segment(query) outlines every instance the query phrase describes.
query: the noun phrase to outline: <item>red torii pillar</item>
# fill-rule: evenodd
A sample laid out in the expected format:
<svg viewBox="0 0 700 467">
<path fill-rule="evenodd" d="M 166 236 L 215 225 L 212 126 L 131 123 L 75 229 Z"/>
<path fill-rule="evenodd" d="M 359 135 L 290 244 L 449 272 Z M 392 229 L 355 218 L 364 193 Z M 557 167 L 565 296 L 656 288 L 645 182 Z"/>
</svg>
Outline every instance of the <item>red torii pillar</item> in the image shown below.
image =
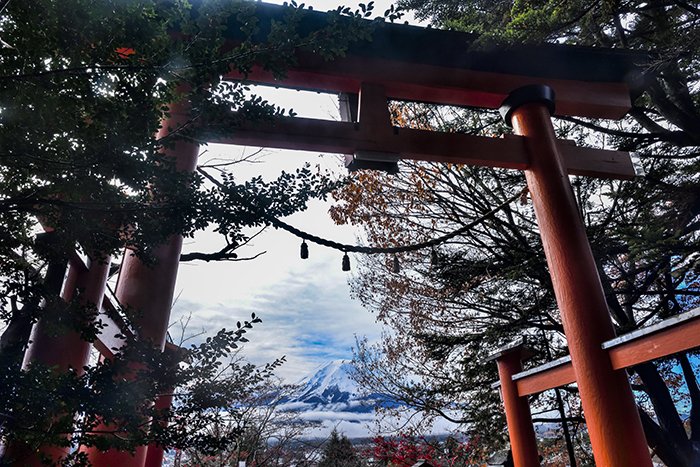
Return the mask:
<svg viewBox="0 0 700 467">
<path fill-rule="evenodd" d="M 164 454 L 164 447 L 155 443 L 151 443 L 147 448 L 147 452 L 144 467 L 161 467 L 162 465 Z M 159 395 L 155 403 L 155 408 L 158 410 L 165 410 L 170 408 L 172 403 L 173 397 L 172 390 L 171 392 Z"/>
<path fill-rule="evenodd" d="M 61 371 L 65 371 L 72 367 L 79 375 L 84 372 L 83 368 L 88 362 L 91 343 L 83 340 L 77 332 L 72 330 L 58 336 L 54 336 L 44 330 L 47 324 L 44 320 L 39 320 L 33 327 L 30 339 L 30 343 L 25 353 L 22 367 L 26 367 L 34 361 Z M 94 306 L 99 311 L 103 301 L 110 264 L 109 258 L 101 260 L 95 260 L 89 259 L 86 267 L 76 261 L 71 262 L 61 297 L 67 302 L 71 301 L 78 290 L 82 290 L 81 303 Z"/>
<path fill-rule="evenodd" d="M 522 362 L 524 351 L 523 342 L 500 349 L 490 356 L 487 360 L 495 360 L 498 368 L 501 398 L 504 406 L 513 461 L 515 467 L 539 467 L 540 465 L 535 433 L 529 403 L 526 397 L 520 397 L 516 384 L 511 377 L 522 370 Z"/>
<path fill-rule="evenodd" d="M 53 335 L 45 329 L 49 325 L 44 319 L 40 319 L 32 328 L 30 342 L 25 353 L 22 366 L 25 368 L 36 362 L 60 372 L 64 372 L 72 368 L 78 374 L 82 374 L 84 366 L 88 363 L 91 343 L 83 340 L 77 331 L 69 330 L 59 335 Z M 82 291 L 81 304 L 95 306 L 98 311 L 101 307 L 110 265 L 109 258 L 101 260 L 88 260 L 87 268 L 76 260 L 71 261 L 67 277 L 64 282 L 61 298 L 67 302 L 71 301 L 79 289 Z M 26 466 L 41 466 L 46 465 L 41 458 L 48 458 L 55 462 L 59 462 L 69 452 L 69 448 L 65 448 L 57 446 L 42 446 L 35 450 L 29 451 L 26 446 L 11 446 L 10 451 L 12 456 L 18 456 L 16 462 Z"/>
<path fill-rule="evenodd" d="M 601 348 L 603 342 L 614 337 L 614 330 L 598 272 L 571 186 L 558 149 L 550 115 L 554 112 L 554 92 L 549 86 L 524 86 L 512 92 L 500 108 L 506 123 L 512 124 L 516 134 L 524 136 L 530 160 L 525 173 L 533 204 L 576 377 L 595 460 L 598 467 L 651 467 L 652 463 L 632 391 L 624 370 L 614 370 L 607 352 Z"/>
<path fill-rule="evenodd" d="M 183 239 L 181 235 L 174 235 L 153 252 L 157 264 L 146 265 L 127 248 L 123 258 L 116 290 L 116 297 L 121 305 L 142 312 L 135 320 L 139 328 L 138 339 L 150 341 L 157 347 L 164 349 Z M 92 447 L 85 450 L 91 463 L 97 466 L 144 467 L 148 446 L 140 446 L 134 455 L 127 452 L 114 450 L 102 451 Z M 173 146 L 165 150 L 165 154 L 175 158 L 176 168 L 181 171 L 192 172 L 196 167 L 199 148 L 197 144 L 179 139 Z M 177 130 L 190 120 L 190 107 L 188 102 L 181 101 L 170 105 L 169 109 L 170 117 L 163 121 L 157 138 L 168 136 L 170 130 Z"/>
</svg>

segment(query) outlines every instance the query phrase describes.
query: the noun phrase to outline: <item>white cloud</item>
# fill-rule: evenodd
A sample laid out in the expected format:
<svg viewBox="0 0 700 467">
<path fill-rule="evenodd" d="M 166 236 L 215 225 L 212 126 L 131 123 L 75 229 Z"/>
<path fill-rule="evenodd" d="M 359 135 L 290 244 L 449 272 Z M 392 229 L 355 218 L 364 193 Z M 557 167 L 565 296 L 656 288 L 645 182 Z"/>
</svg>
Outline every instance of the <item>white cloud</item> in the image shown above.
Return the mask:
<svg viewBox="0 0 700 467">
<path fill-rule="evenodd" d="M 349 358 L 356 334 L 373 339 L 379 336 L 379 327 L 371 314 L 349 297 L 348 273 L 341 270 L 342 252 L 309 243 L 310 257 L 306 261 L 299 258 L 300 239 L 284 231 L 269 228 L 238 253 L 242 256 L 252 256 L 264 251 L 263 256 L 251 261 L 209 263 L 197 262 L 181 264 L 176 289 L 178 297 L 173 310 L 171 322 L 193 314 L 187 330 L 190 335 L 203 329 L 212 334 L 222 327 L 233 328 L 238 320 L 248 319 L 252 311 L 262 318 L 263 323 L 255 326 L 250 335 L 251 342 L 245 345 L 244 354 L 257 364 L 286 355 L 287 363 L 278 372 L 291 383 L 308 374 L 314 367 L 331 359 Z M 237 177 L 243 180 L 257 174 L 269 179 L 276 177 L 280 170 L 290 171 L 308 161 L 333 170 L 344 170 L 336 157 L 286 151 L 272 151 L 261 164 L 247 164 L 236 170 Z M 303 230 L 347 244 L 357 244 L 354 228 L 334 225 L 328 214 L 329 202 L 313 201 L 307 211 L 288 216 L 285 221 Z M 220 246 L 219 236 L 212 232 L 203 232 L 187 242 L 183 251 L 216 251 Z M 212 145 L 207 154 L 211 157 L 232 158 L 240 154 L 241 147 Z M 171 328 L 172 335 L 180 333 Z"/>
<path fill-rule="evenodd" d="M 326 360 L 349 357 L 355 334 L 376 338 L 379 333 L 379 326 L 374 323 L 373 316 L 349 298 L 346 284 L 342 275 L 323 270 L 317 271 L 318 279 L 312 274 L 297 275 L 298 268 L 292 268 L 287 276 L 268 285 L 261 284 L 262 291 L 253 289 L 251 295 L 239 300 L 240 291 L 225 288 L 217 290 L 222 299 L 211 305 L 185 298 L 190 286 L 197 291 L 196 285 L 191 283 L 183 288 L 182 297 L 173 311 L 174 319 L 192 312 L 190 327 L 191 334 L 203 328 L 210 333 L 223 327 L 232 328 L 238 320 L 247 319 L 253 311 L 262 318 L 263 323 L 256 325 L 250 333 L 250 342 L 245 345 L 244 354 L 254 362 L 270 361 L 283 355 L 287 355 L 287 363 L 279 373 L 291 381 L 296 381 Z M 198 280 L 207 281 L 207 275 L 200 274 Z M 250 263 L 246 266 L 253 269 L 257 268 Z"/>
<path fill-rule="evenodd" d="M 328 421 L 330 422 L 340 420 L 359 422 L 373 421 L 376 418 L 374 413 L 360 413 L 346 412 L 324 411 L 309 411 L 300 413 L 300 419 L 311 421 Z"/>
</svg>

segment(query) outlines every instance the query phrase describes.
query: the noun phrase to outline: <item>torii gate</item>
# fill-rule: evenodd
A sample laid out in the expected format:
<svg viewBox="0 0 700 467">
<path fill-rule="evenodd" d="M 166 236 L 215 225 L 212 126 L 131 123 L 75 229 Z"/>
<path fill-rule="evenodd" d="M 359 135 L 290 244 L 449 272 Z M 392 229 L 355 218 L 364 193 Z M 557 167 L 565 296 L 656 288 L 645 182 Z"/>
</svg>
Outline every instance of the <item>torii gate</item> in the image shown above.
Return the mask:
<svg viewBox="0 0 700 467">
<path fill-rule="evenodd" d="M 613 366 L 602 344 L 615 337 L 604 294 L 567 174 L 627 179 L 636 175 L 629 153 L 578 147 L 555 138 L 550 115 L 621 119 L 631 107 L 630 93 L 639 91 L 641 72 L 636 64 L 646 57 L 623 51 L 552 45 L 480 51 L 470 50 L 474 35 L 392 24 L 378 25 L 371 42 L 350 48 L 346 57 L 328 63 L 316 56 L 299 52 L 297 64 L 280 83 L 262 69 L 255 69 L 247 78 L 250 82 L 303 89 L 360 95 L 356 121 L 350 105 L 344 122 L 285 117 L 263 124 L 235 128 L 229 135 L 211 134 L 207 141 L 347 154 L 349 168 L 367 167 L 394 170 L 397 159 L 412 159 L 511 168 L 525 171 L 571 355 L 571 368 L 577 379 L 597 466 L 610 467 L 640 467 L 652 465 L 633 395 L 625 371 Z M 145 266 L 136 256 L 124 255 L 116 294 L 121 304 L 144 311 L 141 321 L 144 336 L 164 347 L 182 240 L 176 235 L 158 249 L 156 267 Z M 395 99 L 495 109 L 500 108 L 506 123 L 513 126 L 516 136 L 493 138 L 391 127 L 386 99 Z M 126 452 L 87 450 L 93 466 L 153 466 L 161 464 L 163 450 L 142 448 L 133 456 Z M 180 170 L 194 170 L 198 152 L 196 144 L 180 142 L 166 153 L 176 158 Z M 162 128 L 176 128 L 189 117 L 187 102 L 172 105 L 170 119 L 163 122 Z M 256 3 L 261 26 L 283 15 L 284 7 Z M 517 466 L 537 465 L 536 448 L 513 454 Z M 322 27 L 326 21 L 324 13 L 308 12 L 301 26 L 310 29 Z M 95 268 L 97 295 L 104 294 L 104 270 Z M 37 338 L 29 351 L 39 356 L 50 344 Z M 517 437 L 509 418 L 509 434 Z M 69 364 L 55 354 L 58 364 Z M 234 73 L 227 78 L 242 79 Z"/>
</svg>

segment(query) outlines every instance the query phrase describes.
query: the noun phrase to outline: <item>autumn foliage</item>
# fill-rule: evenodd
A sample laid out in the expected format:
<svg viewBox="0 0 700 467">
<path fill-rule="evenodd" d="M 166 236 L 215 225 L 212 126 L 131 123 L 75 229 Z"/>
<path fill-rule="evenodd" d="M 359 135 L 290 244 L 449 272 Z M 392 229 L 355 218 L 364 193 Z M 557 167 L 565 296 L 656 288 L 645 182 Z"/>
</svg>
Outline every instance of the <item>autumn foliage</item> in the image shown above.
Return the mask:
<svg viewBox="0 0 700 467">
<path fill-rule="evenodd" d="M 468 441 L 460 442 L 450 436 L 445 442 L 432 441 L 425 439 L 403 435 L 397 438 L 387 438 L 380 436 L 374 438 L 372 446 L 365 451 L 364 455 L 365 459 L 371 459 L 374 465 L 390 467 L 411 467 L 421 460 L 425 461 L 436 467 L 462 467 L 483 465 L 477 460 L 483 458 L 483 454 L 479 448 L 477 441 Z"/>
</svg>

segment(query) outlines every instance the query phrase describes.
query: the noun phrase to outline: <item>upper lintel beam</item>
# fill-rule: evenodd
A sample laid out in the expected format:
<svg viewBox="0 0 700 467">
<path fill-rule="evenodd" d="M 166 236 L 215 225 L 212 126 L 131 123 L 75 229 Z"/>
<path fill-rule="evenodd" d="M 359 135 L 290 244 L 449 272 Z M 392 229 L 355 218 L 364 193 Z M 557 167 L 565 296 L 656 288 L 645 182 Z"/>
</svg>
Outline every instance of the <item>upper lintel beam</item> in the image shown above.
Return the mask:
<svg viewBox="0 0 700 467">
<path fill-rule="evenodd" d="M 637 95 L 644 90 L 650 57 L 646 52 L 554 44 L 523 44 L 499 45 L 482 43 L 478 35 L 463 32 L 442 30 L 386 22 L 366 21 L 371 39 L 351 43 L 343 56 L 330 61 L 308 50 L 298 49 L 284 80 L 276 80 L 272 73 L 255 67 L 246 78 L 251 82 L 301 89 L 334 92 L 357 93 L 362 82 L 382 85 L 391 99 L 496 109 L 511 91 L 528 84 L 549 85 L 557 94 L 557 115 L 619 119 L 630 109 L 630 94 Z M 264 41 L 274 29 L 274 25 L 285 21 L 290 10 L 282 6 L 256 2 L 257 31 L 254 40 Z M 301 37 L 306 37 L 331 25 L 351 24 L 348 19 L 332 14 L 307 10 L 295 16 Z M 225 33 L 231 48 L 246 37 L 240 32 L 244 25 L 232 16 Z M 231 73 L 229 79 L 242 79 L 241 74 Z"/>
<path fill-rule="evenodd" d="M 382 85 L 390 99 L 450 105 L 497 109 L 510 92 L 519 87 L 530 84 L 540 84 L 550 86 L 555 91 L 557 98 L 555 115 L 613 119 L 621 119 L 631 108 L 630 91 L 627 83 L 607 83 L 565 80 L 504 74 L 455 68 L 447 68 L 430 65 L 410 64 L 397 61 L 355 57 L 347 57 L 328 62 L 312 56 L 301 56 L 296 67 L 289 70 L 284 80 L 277 80 L 271 72 L 255 67 L 247 77 L 248 82 L 306 90 L 340 93 L 357 93 L 364 81 Z M 244 78 L 236 73 L 230 73 L 227 77 L 233 80 Z"/>
</svg>

